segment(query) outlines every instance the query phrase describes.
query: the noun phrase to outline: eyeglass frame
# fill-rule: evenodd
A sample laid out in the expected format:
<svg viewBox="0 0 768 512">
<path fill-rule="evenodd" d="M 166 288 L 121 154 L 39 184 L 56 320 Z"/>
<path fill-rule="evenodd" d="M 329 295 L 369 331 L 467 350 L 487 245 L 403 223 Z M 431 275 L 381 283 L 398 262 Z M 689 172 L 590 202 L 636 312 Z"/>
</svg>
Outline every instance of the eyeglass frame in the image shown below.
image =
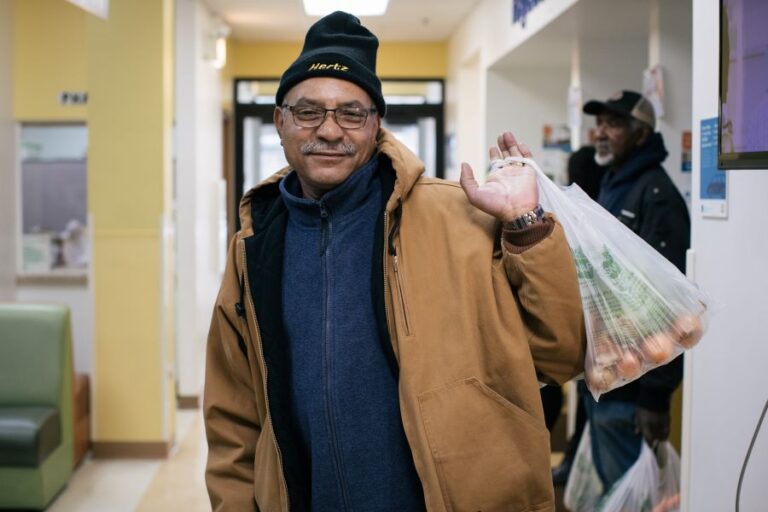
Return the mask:
<svg viewBox="0 0 768 512">
<path fill-rule="evenodd" d="M 294 124 L 302 128 L 317 128 L 323 125 L 327 119 L 327 115 L 329 112 L 333 112 L 333 121 L 341 128 L 347 130 L 355 130 L 363 128 L 367 123 L 369 116 L 378 112 L 377 107 L 371 107 L 367 108 L 361 107 L 351 107 L 343 106 L 332 109 L 311 105 L 292 105 L 284 104 L 279 108 L 288 110 L 291 114 Z M 318 124 L 314 126 L 303 126 L 297 122 L 294 114 L 293 109 L 298 107 L 323 111 L 323 115 Z M 358 109 L 365 114 L 364 120 L 360 126 L 352 127 L 345 127 L 340 124 L 337 117 L 337 111 L 345 109 Z"/>
</svg>

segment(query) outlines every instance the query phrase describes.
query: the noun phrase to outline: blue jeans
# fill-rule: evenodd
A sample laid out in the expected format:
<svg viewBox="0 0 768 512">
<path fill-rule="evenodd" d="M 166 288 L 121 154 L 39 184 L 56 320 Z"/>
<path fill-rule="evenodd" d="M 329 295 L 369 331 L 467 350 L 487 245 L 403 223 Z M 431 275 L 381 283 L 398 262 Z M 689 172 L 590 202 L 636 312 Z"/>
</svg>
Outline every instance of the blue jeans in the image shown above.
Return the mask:
<svg viewBox="0 0 768 512">
<path fill-rule="evenodd" d="M 578 387 L 579 395 L 584 405 L 587 419 L 590 429 L 593 460 L 598 474 L 604 486 L 604 491 L 608 492 L 613 485 L 635 462 L 639 457 L 642 444 L 642 436 L 635 431 L 635 413 L 636 407 L 633 402 L 614 400 L 603 400 L 598 403 L 592 397 L 583 381 L 579 381 Z"/>
</svg>

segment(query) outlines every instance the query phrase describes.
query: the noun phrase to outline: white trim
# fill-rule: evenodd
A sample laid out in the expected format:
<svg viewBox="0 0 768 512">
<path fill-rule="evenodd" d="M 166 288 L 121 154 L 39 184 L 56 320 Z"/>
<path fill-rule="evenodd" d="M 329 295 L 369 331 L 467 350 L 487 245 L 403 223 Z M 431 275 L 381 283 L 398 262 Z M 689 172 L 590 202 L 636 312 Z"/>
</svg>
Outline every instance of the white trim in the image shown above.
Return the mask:
<svg viewBox="0 0 768 512">
<path fill-rule="evenodd" d="M 15 200 L 16 248 L 16 260 L 14 268 L 16 275 L 21 274 L 23 269 L 23 219 L 22 190 L 22 155 L 20 150 L 21 140 L 22 122 L 16 122 L 14 129 L 14 147 L 13 152 L 15 179 Z"/>
<path fill-rule="evenodd" d="M 567 393 L 567 397 L 566 436 L 569 441 L 576 431 L 576 421 L 578 406 L 578 381 L 575 379 L 571 379 L 567 384 L 568 388 Z"/>
<path fill-rule="evenodd" d="M 89 263 L 87 269 L 88 276 L 87 283 L 87 291 L 90 302 L 90 318 L 91 324 L 90 329 L 91 333 L 89 378 L 90 380 L 90 397 L 89 395 L 91 413 L 90 416 L 90 435 L 92 443 L 96 441 L 98 432 L 97 427 L 97 421 L 98 415 L 96 410 L 97 406 L 96 396 L 98 373 L 98 369 L 96 354 L 97 333 L 96 326 L 95 271 L 94 257 L 95 247 L 95 218 L 92 212 L 88 211 L 86 213 L 88 226 L 87 235 L 89 239 L 88 250 L 90 251 L 89 258 Z"/>
<path fill-rule="evenodd" d="M 169 296 L 169 292 L 167 284 L 167 273 L 169 270 L 166 265 L 167 260 L 166 249 L 169 228 L 166 214 L 161 214 L 160 219 L 160 289 L 160 320 L 160 334 L 159 347 L 160 351 L 161 405 L 161 439 L 170 441 L 169 434 L 169 429 L 167 383 L 168 376 L 167 351 L 168 319 L 167 316 L 167 304 Z"/>
</svg>

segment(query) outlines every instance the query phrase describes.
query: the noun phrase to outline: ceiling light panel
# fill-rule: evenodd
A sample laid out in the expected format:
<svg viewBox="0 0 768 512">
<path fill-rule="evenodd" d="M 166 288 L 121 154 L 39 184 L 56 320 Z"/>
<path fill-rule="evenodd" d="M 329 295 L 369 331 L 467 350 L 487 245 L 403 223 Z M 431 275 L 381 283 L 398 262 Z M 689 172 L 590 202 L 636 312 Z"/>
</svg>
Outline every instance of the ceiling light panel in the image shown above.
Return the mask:
<svg viewBox="0 0 768 512">
<path fill-rule="evenodd" d="M 382 16 L 386 11 L 389 0 L 303 0 L 305 13 L 310 16 L 323 16 L 338 10 L 348 12 L 357 16 Z"/>
</svg>

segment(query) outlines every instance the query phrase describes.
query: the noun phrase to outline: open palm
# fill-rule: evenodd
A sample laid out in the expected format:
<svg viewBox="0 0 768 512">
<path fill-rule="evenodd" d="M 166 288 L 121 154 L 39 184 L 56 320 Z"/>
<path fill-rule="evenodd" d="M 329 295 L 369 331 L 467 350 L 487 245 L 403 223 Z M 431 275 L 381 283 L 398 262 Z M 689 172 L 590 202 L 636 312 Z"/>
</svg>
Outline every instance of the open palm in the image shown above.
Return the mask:
<svg viewBox="0 0 768 512">
<path fill-rule="evenodd" d="M 499 219 L 503 222 L 508 222 L 534 209 L 539 203 L 539 198 L 535 171 L 531 166 L 517 164 L 512 162 L 491 172 L 489 176 L 483 185 L 479 185 L 475 179 L 474 172 L 469 164 L 462 162 L 460 182 L 471 204 L 477 208 Z M 490 148 L 489 153 L 491 160 L 497 160 L 512 156 L 531 158 L 531 152 L 525 145 L 519 144 L 510 132 L 504 132 L 497 138 L 498 147 Z"/>
</svg>

